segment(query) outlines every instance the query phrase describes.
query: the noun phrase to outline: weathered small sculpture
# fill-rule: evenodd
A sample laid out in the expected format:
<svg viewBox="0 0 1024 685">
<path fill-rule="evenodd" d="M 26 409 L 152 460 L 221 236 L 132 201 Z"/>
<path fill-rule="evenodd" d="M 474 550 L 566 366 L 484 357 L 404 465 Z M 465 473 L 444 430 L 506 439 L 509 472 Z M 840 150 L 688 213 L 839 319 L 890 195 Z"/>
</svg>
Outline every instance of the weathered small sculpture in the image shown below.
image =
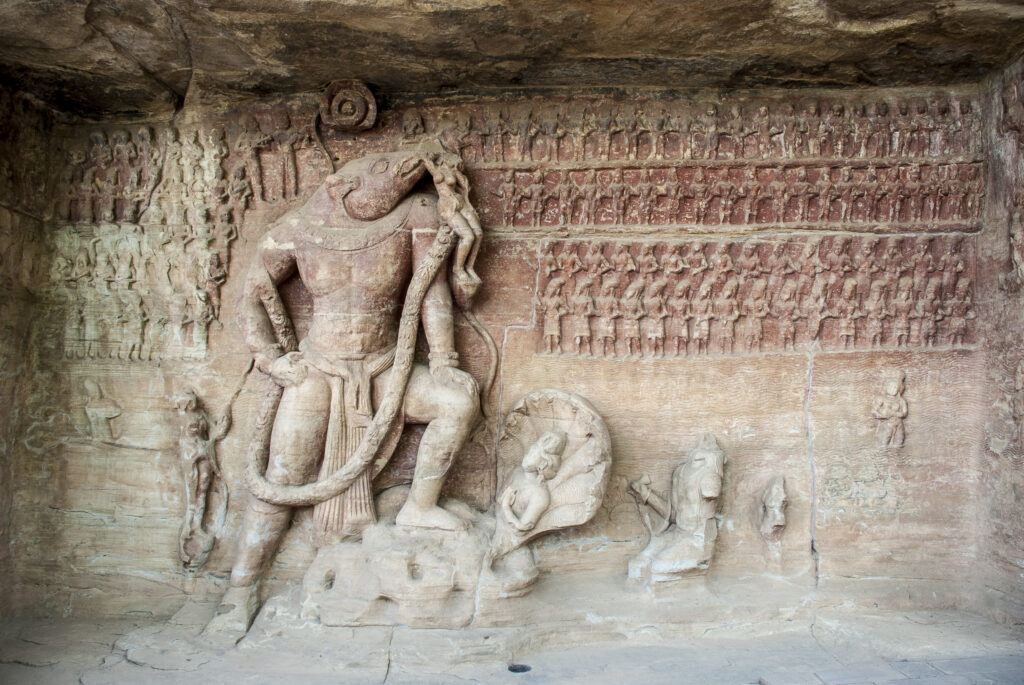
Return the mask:
<svg viewBox="0 0 1024 685">
<path fill-rule="evenodd" d="M 955 288 L 954 294 L 947 303 L 945 312 L 949 322 L 948 331 L 951 345 L 959 345 L 965 342 L 968 329 L 968 322 L 977 317 L 972 307 L 972 299 L 970 293 L 970 281 L 966 279 L 958 282 Z"/>
<path fill-rule="evenodd" d="M 691 308 L 690 312 L 693 320 L 692 338 L 696 345 L 696 354 L 701 355 L 709 354 L 710 336 L 710 323 L 714 316 L 714 303 L 711 298 L 711 294 L 713 283 L 709 280 L 705 280 L 700 286 L 696 297 L 691 303 Z"/>
<path fill-rule="evenodd" d="M 208 493 L 213 479 L 217 478 L 221 499 L 217 512 L 213 518 L 215 531 L 222 528 L 228 503 L 228 490 L 220 471 L 216 453 L 216 444 L 224 438 L 230 429 L 231 422 L 230 415 L 226 413 L 211 426 L 209 417 L 202 407 L 194 390 L 187 387 L 175 401 L 181 420 L 181 424 L 178 444 L 180 463 L 185 489 L 186 511 L 179 533 L 178 556 L 185 568 L 194 572 L 204 565 L 215 543 L 215 533 L 209 530 L 205 526 Z"/>
<path fill-rule="evenodd" d="M 260 155 L 261 151 L 270 146 L 272 138 L 263 131 L 259 122 L 252 114 L 245 113 L 238 119 L 238 132 L 235 139 L 234 151 L 240 158 L 239 164 L 244 165 L 245 175 L 251 185 L 252 197 L 259 202 L 266 201 L 264 189 L 264 173 Z M 241 221 L 241 215 L 236 215 L 236 221 Z"/>
<path fill-rule="evenodd" d="M 667 279 L 661 278 L 650 283 L 645 289 L 642 299 L 644 318 L 642 322 L 642 326 L 644 337 L 647 341 L 651 356 L 663 357 L 666 332 L 665 319 L 671 315 L 666 305 L 665 299 L 662 293 L 668 282 Z"/>
<path fill-rule="evenodd" d="M 768 546 L 770 551 L 778 552 L 778 547 L 786 525 L 786 510 L 788 506 L 788 500 L 785 485 L 785 477 L 781 474 L 774 476 L 763 492 L 760 500 L 759 517 L 759 530 L 762 538 Z"/>
<path fill-rule="evenodd" d="M 437 210 L 441 220 L 454 231 L 458 239 L 453 268 L 454 295 L 460 307 L 466 308 L 482 281 L 474 270 L 474 263 L 483 236 L 479 219 L 469 200 L 469 182 L 463 172 L 462 160 L 456 155 L 437 148 L 422 157 L 422 161 L 431 175 L 438 194 Z"/>
<path fill-rule="evenodd" d="M 700 438 L 699 443 L 673 472 L 670 492 L 664 497 L 650 488 L 650 477 L 646 475 L 630 483 L 630 492 L 637 500 L 644 523 L 651 535 L 650 541 L 644 550 L 629 563 L 629 577 L 653 582 L 670 581 L 699 572 L 707 568 L 711 561 L 718 530 L 716 512 L 724 474 L 725 456 L 711 433 L 703 433 Z"/>
<path fill-rule="evenodd" d="M 596 299 L 596 310 L 598 317 L 597 331 L 596 335 L 603 358 L 614 357 L 616 352 L 615 347 L 617 338 L 616 329 L 616 320 L 621 317 L 621 311 L 618 294 L 619 280 L 617 275 L 609 275 L 602 281 L 600 294 Z"/>
<path fill-rule="evenodd" d="M 752 283 L 748 294 L 742 305 L 742 312 L 745 318 L 745 345 L 747 351 L 761 351 L 762 344 L 764 337 L 764 319 L 771 313 L 770 304 L 766 294 L 767 282 L 764 278 L 757 278 Z"/>
<path fill-rule="evenodd" d="M 583 524 L 591 518 L 600 506 L 610 474 L 611 458 L 610 438 L 603 420 L 588 402 L 575 394 L 555 389 L 545 389 L 530 393 L 516 403 L 505 422 L 500 439 L 503 453 L 522 451 L 521 465 L 505 477 L 496 505 L 496 529 L 485 560 L 487 569 L 491 569 L 504 557 L 530 540 L 546 532 Z"/>
<path fill-rule="evenodd" d="M 88 422 L 88 429 L 90 437 L 98 441 L 110 442 L 116 440 L 109 421 L 121 415 L 122 411 L 121 404 L 109 398 L 104 397 L 101 389 L 98 383 L 91 379 L 85 379 L 84 385 L 88 398 L 85 404 L 84 409 Z"/>
<path fill-rule="evenodd" d="M 571 316 L 573 327 L 573 338 L 577 355 L 593 357 L 591 322 L 590 320 L 597 312 L 594 300 L 591 295 L 590 290 L 593 282 L 588 278 L 579 278 L 576 284 L 576 291 L 571 300 Z"/>
<path fill-rule="evenodd" d="M 536 526 L 541 516 L 547 511 L 551 504 L 550 482 L 558 472 L 567 443 L 567 435 L 561 431 L 547 431 L 527 451 L 521 466 L 514 474 L 512 480 L 499 497 L 496 514 L 496 528 L 490 549 L 485 557 L 485 563 L 489 569 L 494 560 L 522 545 Z"/>
<path fill-rule="evenodd" d="M 562 293 L 562 288 L 566 282 L 564 278 L 559 277 L 553 279 L 548 283 L 544 297 L 538 299 L 537 304 L 543 317 L 543 332 L 545 351 L 550 354 L 561 352 L 561 319 L 570 312 L 565 297 Z"/>
<path fill-rule="evenodd" d="M 668 307 L 671 313 L 672 328 L 673 356 L 686 356 L 688 350 L 689 334 L 690 304 L 690 282 L 681 278 L 676 284 L 672 296 L 668 301 Z"/>
<path fill-rule="evenodd" d="M 904 420 L 908 414 L 908 405 L 903 395 L 905 384 L 905 374 L 901 371 L 897 371 L 885 382 L 884 393 L 877 396 L 872 405 L 872 416 L 877 421 L 876 434 L 876 444 L 881 447 L 903 447 L 905 439 Z"/>
<path fill-rule="evenodd" d="M 620 308 L 622 315 L 622 334 L 625 344 L 626 355 L 639 357 L 642 353 L 642 343 L 640 325 L 640 320 L 644 317 L 644 313 L 642 296 L 644 288 L 643 280 L 637 279 L 627 286 L 620 302 Z"/>
</svg>

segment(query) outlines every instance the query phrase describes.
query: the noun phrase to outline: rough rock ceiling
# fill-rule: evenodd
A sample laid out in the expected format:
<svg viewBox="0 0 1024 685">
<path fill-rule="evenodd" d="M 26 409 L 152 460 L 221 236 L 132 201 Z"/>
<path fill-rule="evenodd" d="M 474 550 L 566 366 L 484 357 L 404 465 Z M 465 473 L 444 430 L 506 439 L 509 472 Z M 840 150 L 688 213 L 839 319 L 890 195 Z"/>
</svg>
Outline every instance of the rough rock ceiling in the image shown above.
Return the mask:
<svg viewBox="0 0 1024 685">
<path fill-rule="evenodd" d="M 644 2 L 607 0 L 135 0 L 6 0 L 0 3 L 0 78 L 35 93 L 62 109 L 89 116 L 167 114 L 189 97 L 203 98 L 314 90 L 339 77 L 358 77 L 388 93 L 518 86 L 661 86 L 688 87 L 930 85 L 978 80 L 1024 51 L 1024 2 L 952 0 L 649 0 Z"/>
</svg>

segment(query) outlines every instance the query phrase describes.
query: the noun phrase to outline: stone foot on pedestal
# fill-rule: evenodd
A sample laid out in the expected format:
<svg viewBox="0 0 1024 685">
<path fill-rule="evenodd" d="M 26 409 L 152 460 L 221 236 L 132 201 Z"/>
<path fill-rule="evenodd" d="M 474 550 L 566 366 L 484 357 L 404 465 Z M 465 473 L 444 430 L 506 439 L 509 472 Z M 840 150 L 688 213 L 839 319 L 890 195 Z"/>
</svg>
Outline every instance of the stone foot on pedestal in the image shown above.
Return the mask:
<svg viewBox="0 0 1024 685">
<path fill-rule="evenodd" d="M 259 598 L 258 583 L 248 586 L 230 587 L 225 594 L 213 617 L 202 632 L 202 636 L 217 645 L 228 646 L 235 644 L 245 636 L 259 609 Z"/>
</svg>

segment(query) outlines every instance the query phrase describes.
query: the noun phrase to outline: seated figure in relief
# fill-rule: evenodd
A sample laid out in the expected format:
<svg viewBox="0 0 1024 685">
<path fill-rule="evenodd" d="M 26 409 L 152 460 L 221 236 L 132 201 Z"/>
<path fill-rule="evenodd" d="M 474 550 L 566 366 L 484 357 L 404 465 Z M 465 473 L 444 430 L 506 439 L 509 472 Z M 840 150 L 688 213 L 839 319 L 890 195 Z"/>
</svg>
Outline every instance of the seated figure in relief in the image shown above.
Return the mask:
<svg viewBox="0 0 1024 685">
<path fill-rule="evenodd" d="M 521 466 L 513 476 L 512 480 L 499 498 L 495 532 L 490 549 L 485 557 L 486 565 L 490 566 L 493 561 L 521 545 L 551 504 L 550 482 L 558 473 L 567 444 L 567 435 L 561 431 L 553 430 L 545 433 L 532 445 L 523 458 Z"/>
<path fill-rule="evenodd" d="M 712 435 L 704 432 L 697 446 L 673 472 L 670 491 L 666 497 L 651 489 L 649 475 L 630 482 L 630 492 L 637 500 L 651 537 L 645 549 L 629 563 L 629 577 L 655 582 L 672 580 L 695 573 L 707 568 L 711 560 L 718 529 L 716 514 L 723 481 L 725 456 Z"/>
<path fill-rule="evenodd" d="M 325 545 L 359 537 L 376 519 L 371 480 L 390 456 L 405 424 L 425 424 L 408 498 L 397 516 L 397 525 L 457 531 L 467 529 L 469 522 L 438 506 L 439 493 L 453 462 L 480 416 L 479 390 L 472 376 L 460 369 L 454 342 L 453 299 L 466 308 L 478 284 L 473 277 L 474 245 L 466 245 L 474 231 L 464 201 L 464 184 L 450 159 L 413 152 L 375 153 L 349 162 L 323 182 L 306 203 L 278 219 L 258 244 L 238 306 L 237 322 L 253 354 L 256 368 L 278 386 L 276 403 L 269 389 L 256 428 L 266 475 L 248 473 L 250 491 L 256 483 L 264 494 L 254 493 L 246 509 L 228 589 L 207 632 L 245 633 L 259 606 L 258 584 L 291 520 L 294 506 L 313 506 L 312 531 L 315 543 Z M 411 352 L 399 341 L 399 320 L 408 284 L 428 262 L 441 224 L 449 222 L 458 239 L 455 274 L 443 265 L 426 289 L 418 317 L 429 352 L 428 364 L 412 363 L 404 389 L 398 385 L 395 414 L 368 462 L 344 491 L 326 495 L 317 487 L 358 455 L 366 436 L 382 435 L 376 414 L 398 368 L 396 359 Z M 304 284 L 314 301 L 307 333 L 299 340 L 278 288 L 293 275 Z M 413 192 L 429 169 L 438 196 Z"/>
</svg>

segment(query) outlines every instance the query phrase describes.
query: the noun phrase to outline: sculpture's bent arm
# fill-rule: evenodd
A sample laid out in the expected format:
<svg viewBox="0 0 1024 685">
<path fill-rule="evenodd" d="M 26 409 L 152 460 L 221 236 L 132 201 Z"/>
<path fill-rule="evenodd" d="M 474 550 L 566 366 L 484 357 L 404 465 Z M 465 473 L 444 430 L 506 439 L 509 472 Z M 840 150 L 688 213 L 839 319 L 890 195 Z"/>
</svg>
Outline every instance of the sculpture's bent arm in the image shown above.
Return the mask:
<svg viewBox="0 0 1024 685">
<path fill-rule="evenodd" d="M 671 509 L 668 501 L 658 493 L 652 490 L 651 490 L 645 499 L 644 503 L 648 505 L 658 514 L 664 519 L 669 519 L 671 514 Z"/>
<path fill-rule="evenodd" d="M 521 516 L 513 523 L 519 531 L 524 533 L 534 529 L 539 520 L 548 508 L 550 501 L 550 497 L 545 497 L 537 493 L 529 501 L 526 508 Z"/>
<path fill-rule="evenodd" d="M 873 401 L 872 410 L 871 410 L 873 418 L 878 419 L 885 419 L 889 418 L 887 414 L 884 410 L 884 400 L 877 398 Z"/>
<path fill-rule="evenodd" d="M 500 503 L 501 512 L 505 521 L 516 530 L 520 532 L 524 532 L 529 529 L 524 529 L 520 523 L 513 510 L 512 505 L 516 497 L 516 491 L 512 489 L 507 489 L 503 494 Z"/>
<path fill-rule="evenodd" d="M 271 230 L 263 240 L 249 269 L 243 291 L 238 304 L 237 323 L 254 356 L 256 367 L 265 374 L 270 374 L 270 364 L 284 353 L 295 350 L 297 346 L 291 322 L 280 298 L 277 286 L 294 272 L 295 258 L 290 242 L 281 241 L 282 236 L 280 230 Z"/>
</svg>

